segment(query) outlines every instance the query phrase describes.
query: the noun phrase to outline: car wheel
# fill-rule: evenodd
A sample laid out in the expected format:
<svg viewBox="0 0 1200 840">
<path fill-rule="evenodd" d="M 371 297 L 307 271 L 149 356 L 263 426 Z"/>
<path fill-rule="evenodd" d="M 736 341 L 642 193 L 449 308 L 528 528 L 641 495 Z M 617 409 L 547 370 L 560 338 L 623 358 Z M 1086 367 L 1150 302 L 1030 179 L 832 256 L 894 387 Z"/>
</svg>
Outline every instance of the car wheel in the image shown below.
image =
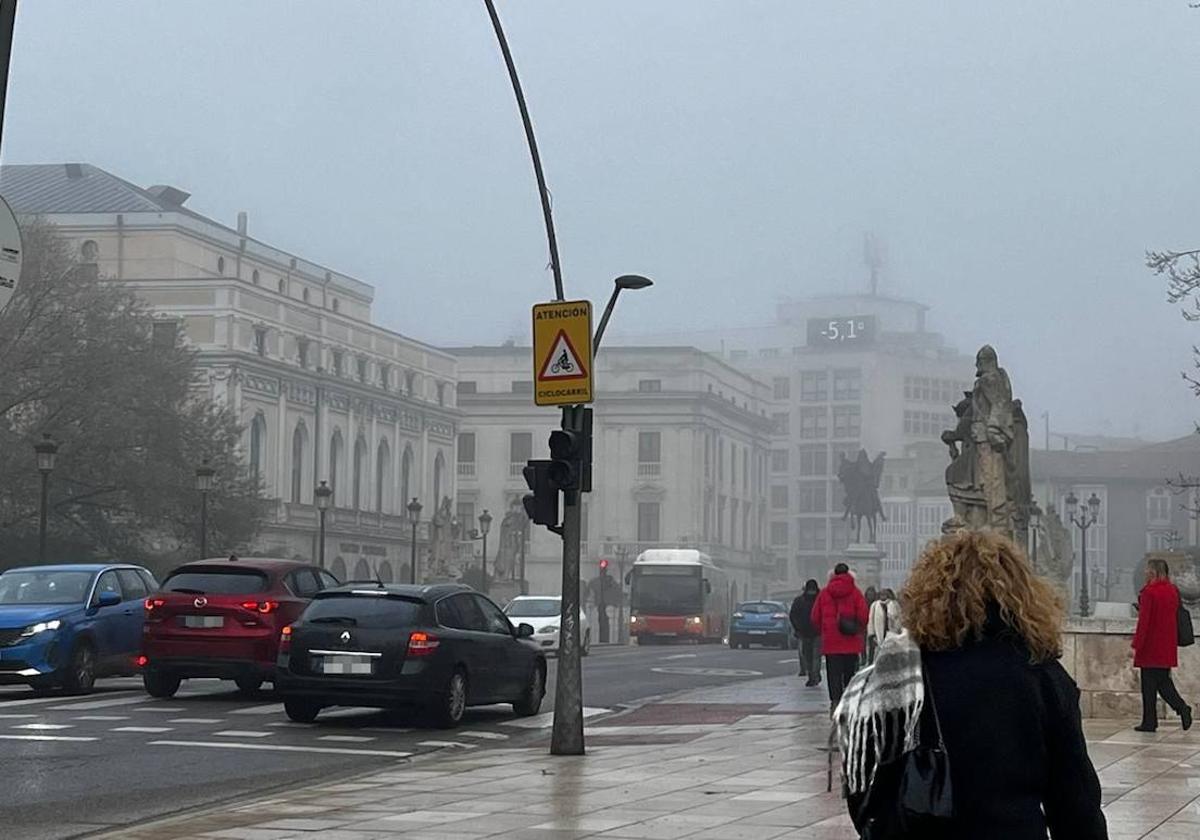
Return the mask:
<svg viewBox="0 0 1200 840">
<path fill-rule="evenodd" d="M 520 698 L 512 704 L 515 714 L 522 717 L 530 717 L 538 714 L 542 704 L 545 692 L 545 672 L 543 666 L 539 663 L 535 663 L 533 667 L 525 688 Z"/>
<path fill-rule="evenodd" d="M 284 707 L 286 715 L 291 721 L 301 723 L 311 723 L 315 721 L 323 707 L 314 701 L 293 698 L 284 700 Z"/>
<path fill-rule="evenodd" d="M 144 688 L 150 696 L 161 699 L 169 699 L 175 695 L 181 684 L 181 678 L 156 669 L 149 669 L 144 672 L 143 677 Z"/>
<path fill-rule="evenodd" d="M 590 652 L 591 642 L 590 629 L 585 632 L 585 634 L 581 649 L 581 656 L 587 656 Z"/>
<path fill-rule="evenodd" d="M 245 695 L 254 695 L 259 691 L 263 683 L 263 679 L 256 677 L 240 677 L 235 680 L 239 692 Z"/>
<path fill-rule="evenodd" d="M 739 644 L 734 637 L 730 637 L 728 643 L 730 648 L 735 650 L 739 648 Z"/>
<path fill-rule="evenodd" d="M 440 697 L 432 711 L 433 723 L 440 728 L 454 728 L 460 723 L 465 712 L 468 693 L 468 685 L 467 676 L 464 670 L 460 668 L 456 668 L 448 680 L 444 694 Z"/>
<path fill-rule="evenodd" d="M 64 689 L 71 694 L 87 694 L 93 689 L 96 677 L 96 653 L 90 642 L 80 640 L 73 649 L 63 680 Z"/>
</svg>

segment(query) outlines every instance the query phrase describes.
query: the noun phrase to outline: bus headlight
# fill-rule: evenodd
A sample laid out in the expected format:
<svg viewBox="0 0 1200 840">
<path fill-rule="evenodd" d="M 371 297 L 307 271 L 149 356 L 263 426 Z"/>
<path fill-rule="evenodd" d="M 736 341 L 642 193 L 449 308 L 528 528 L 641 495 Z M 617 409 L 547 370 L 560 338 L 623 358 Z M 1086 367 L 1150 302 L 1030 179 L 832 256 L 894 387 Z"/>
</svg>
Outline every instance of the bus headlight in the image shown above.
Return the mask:
<svg viewBox="0 0 1200 840">
<path fill-rule="evenodd" d="M 689 619 L 689 622 L 693 625 L 702 625 L 703 621 L 702 617 L 698 616 L 694 616 Z"/>
</svg>

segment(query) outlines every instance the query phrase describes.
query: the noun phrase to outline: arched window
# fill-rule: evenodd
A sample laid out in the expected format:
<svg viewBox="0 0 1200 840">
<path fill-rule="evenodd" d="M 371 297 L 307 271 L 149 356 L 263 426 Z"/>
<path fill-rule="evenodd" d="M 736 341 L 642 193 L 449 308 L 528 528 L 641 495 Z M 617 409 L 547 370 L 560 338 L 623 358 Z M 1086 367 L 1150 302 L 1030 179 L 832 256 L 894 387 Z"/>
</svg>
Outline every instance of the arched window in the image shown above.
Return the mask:
<svg viewBox="0 0 1200 840">
<path fill-rule="evenodd" d="M 435 458 L 433 480 L 433 502 L 435 506 L 439 504 L 442 497 L 442 482 L 445 469 L 445 458 L 440 450 Z"/>
<path fill-rule="evenodd" d="M 305 287 L 302 292 L 302 298 L 305 303 L 310 302 L 310 292 L 309 288 Z"/>
<path fill-rule="evenodd" d="M 339 582 L 346 582 L 346 564 L 344 560 L 341 556 L 334 557 L 334 559 L 330 568 L 330 571 Z"/>
<path fill-rule="evenodd" d="M 307 449 L 307 431 L 302 421 L 297 424 L 293 435 L 292 448 L 291 495 L 292 503 L 301 503 L 303 499 L 303 479 L 304 455 Z"/>
<path fill-rule="evenodd" d="M 225 271 L 225 258 L 222 256 L 218 256 L 217 263 L 217 273 L 223 276 Z"/>
<path fill-rule="evenodd" d="M 361 435 L 356 441 L 354 450 L 352 483 L 353 505 L 354 509 L 359 510 L 363 509 L 364 495 L 364 473 L 366 468 L 367 446 Z"/>
<path fill-rule="evenodd" d="M 413 398 L 415 395 L 416 373 L 412 371 L 406 371 L 405 376 L 406 395 Z"/>
<path fill-rule="evenodd" d="M 329 486 L 336 491 L 339 480 L 339 470 L 343 457 L 344 444 L 340 430 L 335 430 L 331 439 L 330 445 L 329 464 Z M 339 503 L 335 494 L 333 502 L 335 506 Z"/>
<path fill-rule="evenodd" d="M 381 582 L 386 583 L 390 583 L 394 580 L 392 568 L 388 561 L 384 561 L 380 563 L 377 573 L 377 579 Z"/>
<path fill-rule="evenodd" d="M 281 294 L 286 292 L 287 286 L 286 279 L 281 277 L 278 283 L 278 290 Z"/>
<path fill-rule="evenodd" d="M 93 240 L 84 240 L 80 248 L 80 258 L 83 263 L 94 263 L 98 260 L 99 250 L 98 244 Z"/>
<path fill-rule="evenodd" d="M 256 414 L 250 425 L 249 464 L 251 475 L 257 485 L 262 481 L 265 471 L 266 433 L 266 422 L 261 412 Z"/>
<path fill-rule="evenodd" d="M 369 565 L 364 559 L 360 558 L 355 565 L 353 579 L 361 581 L 369 580 L 373 579 Z"/>
<path fill-rule="evenodd" d="M 251 277 L 253 285 L 260 285 L 260 273 L 258 269 L 254 269 L 252 272 L 252 277 Z"/>
<path fill-rule="evenodd" d="M 375 481 L 375 508 L 377 513 L 391 513 L 393 509 L 391 494 L 393 472 L 389 446 L 386 440 L 380 441 L 377 452 L 377 457 Z"/>
</svg>

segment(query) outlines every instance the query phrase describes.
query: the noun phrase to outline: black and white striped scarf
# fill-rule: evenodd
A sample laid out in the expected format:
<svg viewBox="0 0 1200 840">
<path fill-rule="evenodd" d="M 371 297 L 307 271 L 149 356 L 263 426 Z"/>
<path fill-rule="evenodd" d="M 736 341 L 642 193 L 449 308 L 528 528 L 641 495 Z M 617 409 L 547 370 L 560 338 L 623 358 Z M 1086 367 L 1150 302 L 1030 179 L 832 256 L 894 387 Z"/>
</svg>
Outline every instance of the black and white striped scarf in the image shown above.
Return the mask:
<svg viewBox="0 0 1200 840">
<path fill-rule="evenodd" d="M 834 713 L 835 727 L 842 757 L 843 778 L 848 792 L 854 794 L 865 792 L 869 788 L 877 764 L 917 747 L 918 724 L 925 699 L 921 652 L 905 630 L 888 636 L 879 646 L 874 664 L 861 670 L 853 677 Z"/>
</svg>

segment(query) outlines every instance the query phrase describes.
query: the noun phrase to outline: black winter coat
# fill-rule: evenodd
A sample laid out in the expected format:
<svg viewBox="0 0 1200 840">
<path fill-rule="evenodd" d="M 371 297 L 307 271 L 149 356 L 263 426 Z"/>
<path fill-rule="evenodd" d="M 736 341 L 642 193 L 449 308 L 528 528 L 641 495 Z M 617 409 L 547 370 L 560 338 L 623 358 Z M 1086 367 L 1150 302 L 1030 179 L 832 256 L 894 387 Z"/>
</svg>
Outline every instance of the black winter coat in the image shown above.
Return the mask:
<svg viewBox="0 0 1200 840">
<path fill-rule="evenodd" d="M 812 624 L 811 613 L 819 593 L 810 593 L 804 592 L 797 596 L 792 602 L 789 613 L 790 622 L 797 636 L 804 638 L 813 638 L 819 635 L 819 629 Z"/>
<path fill-rule="evenodd" d="M 1106 822 L 1101 810 L 1101 788 L 1083 737 L 1078 688 L 1057 660 L 1034 665 L 1021 640 L 994 615 L 982 637 L 955 651 L 927 653 L 924 658 L 950 761 L 958 828 L 952 836 L 973 840 L 1045 840 L 1048 831 L 1053 840 L 1107 840 Z"/>
</svg>

